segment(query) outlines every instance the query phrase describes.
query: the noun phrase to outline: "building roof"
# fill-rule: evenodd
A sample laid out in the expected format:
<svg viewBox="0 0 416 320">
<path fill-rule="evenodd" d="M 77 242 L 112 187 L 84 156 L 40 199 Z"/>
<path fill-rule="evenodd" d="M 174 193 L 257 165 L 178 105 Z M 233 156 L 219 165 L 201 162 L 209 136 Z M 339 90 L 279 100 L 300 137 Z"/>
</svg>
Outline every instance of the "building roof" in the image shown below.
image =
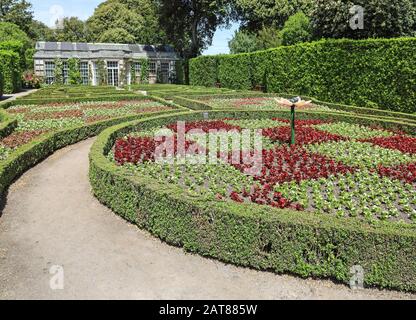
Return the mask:
<svg viewBox="0 0 416 320">
<path fill-rule="evenodd" d="M 142 58 L 165 59 L 178 59 L 178 56 L 172 47 L 164 45 L 158 46 L 151 45 L 129 44 L 96 43 L 82 43 L 60 42 L 36 42 L 36 52 L 34 56 L 35 59 L 52 59 L 59 58 L 63 59 L 74 58 L 74 57 L 82 59 L 137 59 Z"/>
</svg>

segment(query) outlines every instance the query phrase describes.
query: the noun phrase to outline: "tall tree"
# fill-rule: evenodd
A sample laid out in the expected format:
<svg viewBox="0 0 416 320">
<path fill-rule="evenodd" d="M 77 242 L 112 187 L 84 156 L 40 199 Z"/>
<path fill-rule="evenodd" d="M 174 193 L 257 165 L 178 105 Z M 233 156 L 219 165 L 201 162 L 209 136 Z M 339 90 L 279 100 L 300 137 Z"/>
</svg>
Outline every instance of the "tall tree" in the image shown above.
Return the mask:
<svg viewBox="0 0 416 320">
<path fill-rule="evenodd" d="M 30 25 L 30 29 L 28 32 L 28 36 L 34 41 L 56 41 L 55 35 L 53 30 L 43 23 L 39 21 L 33 19 Z"/>
<path fill-rule="evenodd" d="M 240 19 L 244 28 L 253 31 L 261 30 L 263 26 L 269 27 L 272 26 L 280 28 L 284 25 L 288 18 L 297 12 L 302 11 L 308 15 L 311 11 L 312 7 L 315 0 L 260 0 L 256 1 L 250 0 L 232 0 L 236 9 L 238 18 Z"/>
<path fill-rule="evenodd" d="M 223 0 L 159 0 L 159 9 L 160 15 L 159 23 L 165 30 L 168 41 L 173 44 L 182 57 L 187 58 L 195 57 L 199 54 L 212 43 L 212 39 L 217 27 L 228 25 L 230 18 L 231 7 L 229 1 Z"/>
<path fill-rule="evenodd" d="M 412 0 L 315 0 L 313 11 L 311 16 L 311 20 L 316 38 L 320 38 L 324 37 L 329 38 L 353 38 L 357 39 L 373 37 L 382 37 L 386 38 L 404 36 L 411 36 L 416 34 L 416 2 Z M 350 11 L 355 5 L 359 5 L 364 9 L 363 14 L 363 28 L 351 28 L 350 21 L 354 15 L 355 10 Z"/>
<path fill-rule="evenodd" d="M 96 9 L 92 17 L 88 18 L 87 25 L 91 39 L 97 41 L 103 37 L 107 39 L 113 39 L 115 35 L 115 30 L 119 31 L 123 29 L 122 33 L 132 42 L 147 44 L 162 42 L 163 35 L 158 24 L 158 20 L 156 4 L 153 0 L 107 0 L 99 5 Z"/>
<path fill-rule="evenodd" d="M 308 17 L 302 12 L 298 12 L 287 20 L 283 28 L 280 33 L 281 34 L 282 44 L 286 46 L 288 45 L 292 45 L 303 42 L 309 42 L 312 38 L 312 33 L 310 21 Z"/>
<path fill-rule="evenodd" d="M 58 21 L 57 23 L 57 27 L 55 30 L 55 37 L 56 41 L 80 42 L 88 42 L 88 34 L 86 24 L 85 22 L 76 17 L 65 17 L 62 22 L 61 28 L 58 28 Z"/>
<path fill-rule="evenodd" d="M 31 5 L 28 1 L 24 0 L 0 0 L 0 22 L 9 22 L 15 24 L 26 33 L 30 32 L 31 23 L 33 19 L 33 14 L 31 10 Z"/>
<path fill-rule="evenodd" d="M 236 31 L 232 39 L 228 43 L 230 51 L 231 54 L 246 53 L 252 52 L 258 50 L 257 43 L 257 39 L 256 35 L 243 30 L 238 30 L 240 31 Z"/>
</svg>

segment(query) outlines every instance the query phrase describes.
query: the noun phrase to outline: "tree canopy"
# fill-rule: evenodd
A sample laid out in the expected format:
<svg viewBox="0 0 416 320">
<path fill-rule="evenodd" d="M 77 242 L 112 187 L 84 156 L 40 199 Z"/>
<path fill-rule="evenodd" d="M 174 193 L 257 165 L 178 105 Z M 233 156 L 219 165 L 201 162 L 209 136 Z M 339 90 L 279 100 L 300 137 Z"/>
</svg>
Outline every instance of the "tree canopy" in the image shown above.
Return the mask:
<svg viewBox="0 0 416 320">
<path fill-rule="evenodd" d="M 159 0 L 159 22 L 165 31 L 167 39 L 184 58 L 188 58 L 195 57 L 211 44 L 214 34 L 218 27 L 227 25 L 230 20 L 231 7 L 229 1 L 223 0 Z"/>
<path fill-rule="evenodd" d="M 7 22 L 12 23 L 16 25 L 25 32 L 29 32 L 33 18 L 33 14 L 31 10 L 31 5 L 28 1 L 24 0 L 0 0 L 0 22 Z"/>
<path fill-rule="evenodd" d="M 315 38 L 347 38 L 358 39 L 382 37 L 385 38 L 416 35 L 416 2 L 413 0 L 352 0 L 314 0 L 314 6 L 312 12 L 311 17 Z M 353 15 L 350 10 L 355 5 L 363 6 L 364 12 L 364 28 L 353 30 L 350 26 L 349 22 Z"/>
<path fill-rule="evenodd" d="M 231 54 L 246 53 L 252 52 L 258 50 L 257 40 L 256 35 L 251 33 L 247 31 L 239 30 L 241 31 L 236 31 L 233 38 L 229 41 L 229 45 L 230 51 Z"/>
<path fill-rule="evenodd" d="M 237 14 L 237 18 L 241 21 L 244 28 L 253 31 L 261 30 L 265 26 L 269 26 L 282 27 L 289 17 L 301 10 L 307 14 L 311 12 L 314 0 L 260 0 L 256 1 L 250 0 L 234 0 L 234 4 Z"/>
<path fill-rule="evenodd" d="M 122 39 L 116 35 L 116 31 L 121 33 L 132 43 L 158 43 L 163 42 L 163 34 L 158 26 L 158 19 L 155 1 L 150 0 L 107 0 L 99 5 L 92 16 L 88 19 L 87 24 L 90 39 L 93 41 L 101 41 L 100 39 Z"/>
<path fill-rule="evenodd" d="M 23 45 L 25 47 L 29 47 L 30 45 L 30 40 L 26 33 L 24 32 L 15 24 L 7 22 L 0 22 L 0 42 L 11 41 L 20 41 Z"/>
<path fill-rule="evenodd" d="M 88 42 L 88 34 L 86 24 L 85 22 L 76 17 L 67 17 L 63 19 L 61 28 L 56 27 L 54 34 L 55 41 L 59 41 L 64 42 L 64 41 L 75 42 Z"/>
</svg>

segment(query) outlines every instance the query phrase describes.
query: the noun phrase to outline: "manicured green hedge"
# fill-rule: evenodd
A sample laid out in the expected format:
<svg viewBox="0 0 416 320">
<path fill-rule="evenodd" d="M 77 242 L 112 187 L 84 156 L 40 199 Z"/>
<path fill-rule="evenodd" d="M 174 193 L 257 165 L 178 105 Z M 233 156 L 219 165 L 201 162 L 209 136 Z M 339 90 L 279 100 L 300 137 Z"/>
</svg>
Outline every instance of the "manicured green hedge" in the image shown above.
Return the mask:
<svg viewBox="0 0 416 320">
<path fill-rule="evenodd" d="M 1 108 L 0 109 L 0 139 L 5 137 L 11 134 L 17 126 L 17 121 L 16 119 Z"/>
<path fill-rule="evenodd" d="M 176 96 L 172 98 L 175 103 L 192 110 L 212 110 L 212 107 L 208 105 L 208 104 L 201 101 L 195 100 L 187 96 L 188 97 L 182 97 Z"/>
<path fill-rule="evenodd" d="M 63 103 L 74 103 L 92 101 L 111 101 L 134 100 L 141 100 L 148 99 L 148 97 L 141 95 L 137 95 L 130 94 L 126 95 L 104 95 L 68 98 L 47 98 L 19 99 L 4 103 L 4 107 L 7 108 L 14 105 L 36 105 L 56 102 Z"/>
<path fill-rule="evenodd" d="M 335 279 L 348 284 L 351 277 L 350 268 L 356 265 L 362 266 L 365 272 L 364 285 L 416 291 L 416 230 L 414 226 L 381 222 L 369 224 L 356 218 L 341 218 L 333 216 L 301 213 L 288 210 L 280 210 L 266 206 L 213 201 L 195 197 L 187 194 L 180 188 L 173 185 L 161 185 L 157 181 L 141 176 L 129 174 L 106 158 L 116 139 L 136 130 L 169 124 L 181 120 L 189 121 L 203 119 L 203 112 L 191 112 L 173 115 L 163 115 L 116 126 L 103 132 L 92 147 L 90 155 L 90 179 L 94 193 L 99 200 L 125 219 L 149 231 L 168 243 L 182 247 L 186 250 L 222 260 L 226 262 L 258 269 L 297 274 L 305 277 L 312 276 Z M 210 111 L 209 115 L 211 119 L 224 117 L 245 118 L 280 117 L 288 112 L 252 112 Z M 327 114 L 323 117 L 345 117 L 344 114 Z M 311 113 L 300 111 L 300 117 L 309 118 Z M 388 128 L 395 124 L 386 124 Z M 352 122 L 354 117 L 350 116 Z"/>
<path fill-rule="evenodd" d="M 190 60 L 189 66 L 190 80 L 190 85 L 199 86 L 205 86 L 209 87 L 211 86 L 215 86 L 218 81 L 218 58 L 221 56 L 202 56 L 197 58 Z"/>
<path fill-rule="evenodd" d="M 203 56 L 190 61 L 190 76 L 192 84 L 212 86 L 215 82 L 214 78 L 218 78 L 223 86 L 235 89 L 249 89 L 258 85 L 265 86 L 269 92 L 291 92 L 301 95 L 313 96 L 320 100 L 337 103 L 412 113 L 416 112 L 416 69 L 413 64 L 416 59 L 416 38 L 401 38 L 397 39 L 355 40 L 327 40 L 284 47 L 248 54 L 211 56 L 207 57 Z"/>
<path fill-rule="evenodd" d="M 18 92 L 21 88 L 21 78 L 20 61 L 19 54 L 15 52 L 8 50 L 0 50 L 0 65 L 2 65 L 3 73 L 3 80 L 4 84 L 3 93 L 13 93 Z"/>
</svg>

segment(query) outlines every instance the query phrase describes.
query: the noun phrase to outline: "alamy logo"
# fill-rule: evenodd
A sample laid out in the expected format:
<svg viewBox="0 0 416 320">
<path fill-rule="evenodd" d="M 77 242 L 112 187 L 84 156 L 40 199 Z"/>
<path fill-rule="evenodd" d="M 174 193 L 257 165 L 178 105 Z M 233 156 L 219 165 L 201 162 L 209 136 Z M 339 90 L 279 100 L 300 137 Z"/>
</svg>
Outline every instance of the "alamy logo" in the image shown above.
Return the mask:
<svg viewBox="0 0 416 320">
<path fill-rule="evenodd" d="M 350 279 L 350 287 L 352 290 L 363 289 L 364 287 L 364 271 L 363 267 L 359 265 L 354 265 L 356 266 L 352 266 L 350 270 L 350 274 L 353 276 Z"/>
<path fill-rule="evenodd" d="M 176 135 L 170 129 L 163 129 L 156 131 L 154 139 L 156 143 L 155 154 L 155 162 L 162 164 L 208 164 L 229 163 L 235 165 L 243 165 L 245 174 L 256 176 L 261 173 L 263 158 L 262 154 L 263 144 L 263 140 L 262 130 L 259 129 L 255 130 L 246 129 L 238 130 L 211 129 L 206 131 L 198 128 L 187 130 L 186 125 L 184 121 L 178 121 L 175 129 Z"/>
<path fill-rule="evenodd" d="M 63 290 L 64 288 L 64 270 L 62 266 L 58 265 L 54 265 L 49 269 L 49 273 L 53 276 L 50 279 L 49 284 L 51 289 L 54 290 Z"/>
<path fill-rule="evenodd" d="M 353 15 L 350 19 L 349 23 L 352 30 L 363 30 L 364 28 L 364 15 L 365 9 L 361 6 L 358 5 L 354 5 L 354 6 L 350 8 L 350 14 Z"/>
</svg>

